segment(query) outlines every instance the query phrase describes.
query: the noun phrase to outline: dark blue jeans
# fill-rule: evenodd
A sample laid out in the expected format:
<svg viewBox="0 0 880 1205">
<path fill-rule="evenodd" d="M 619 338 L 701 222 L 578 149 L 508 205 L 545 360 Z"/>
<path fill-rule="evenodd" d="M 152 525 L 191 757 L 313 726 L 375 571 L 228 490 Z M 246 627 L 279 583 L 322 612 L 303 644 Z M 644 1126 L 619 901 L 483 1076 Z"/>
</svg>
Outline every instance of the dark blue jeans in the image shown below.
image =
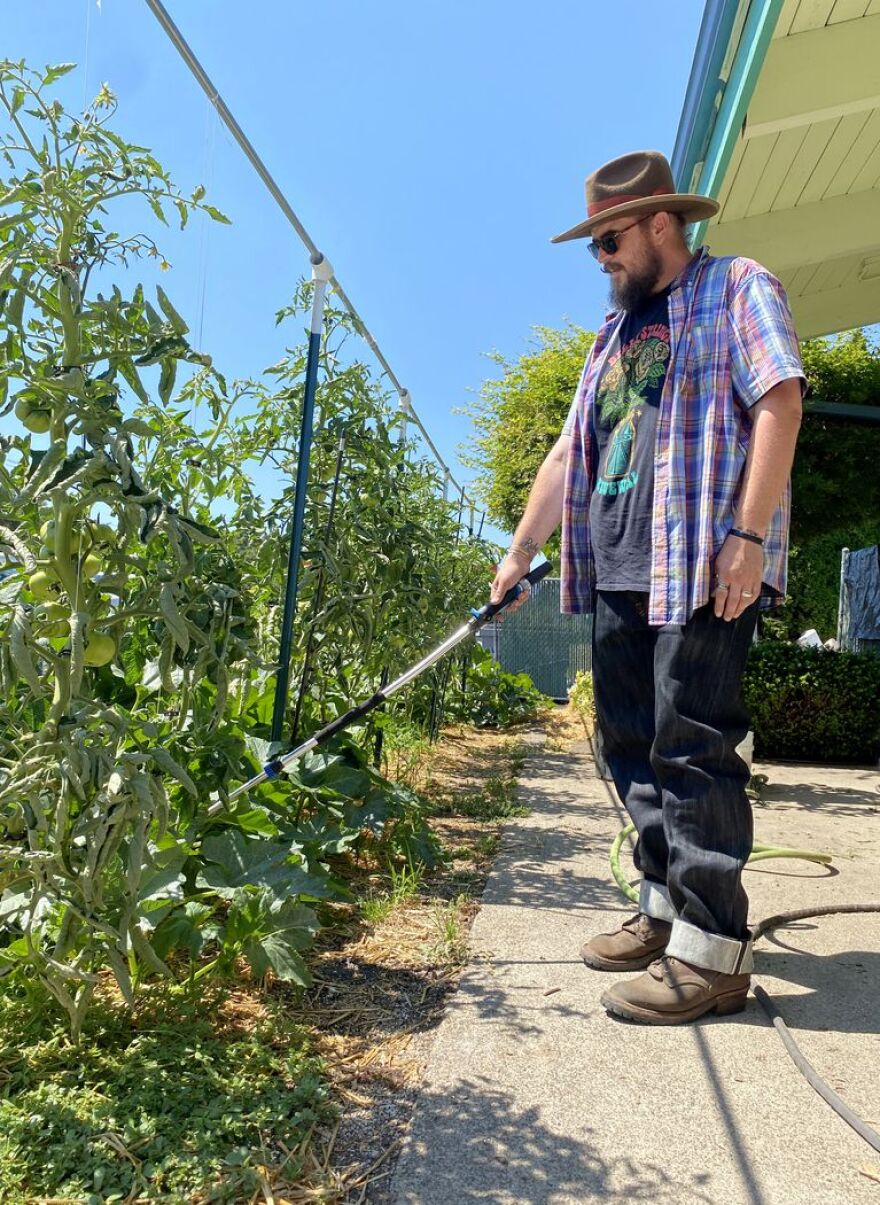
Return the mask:
<svg viewBox="0 0 880 1205">
<path fill-rule="evenodd" d="M 712 603 L 699 609 L 684 625 L 650 626 L 647 621 L 647 593 L 600 591 L 597 598 L 593 634 L 593 664 L 596 706 L 606 759 L 619 794 L 639 833 L 634 860 L 645 879 L 664 886 L 678 919 L 700 930 L 740 941 L 748 939 L 748 901 L 741 882 L 742 870 L 752 848 L 753 830 L 751 808 L 745 791 L 750 771 L 735 750 L 748 731 L 749 718 L 742 699 L 741 681 L 758 614 L 757 599 L 738 619 L 728 622 L 715 617 Z"/>
</svg>

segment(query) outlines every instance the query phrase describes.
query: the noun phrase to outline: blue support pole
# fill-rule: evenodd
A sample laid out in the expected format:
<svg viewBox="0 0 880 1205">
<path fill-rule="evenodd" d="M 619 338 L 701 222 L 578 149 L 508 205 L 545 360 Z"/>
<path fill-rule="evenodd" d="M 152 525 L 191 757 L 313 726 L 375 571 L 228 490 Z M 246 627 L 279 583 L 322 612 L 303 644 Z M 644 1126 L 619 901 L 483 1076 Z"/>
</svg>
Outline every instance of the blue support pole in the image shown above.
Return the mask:
<svg viewBox="0 0 880 1205">
<path fill-rule="evenodd" d="M 302 549 L 306 497 L 313 429 L 314 406 L 323 322 L 324 305 L 327 285 L 333 275 L 332 267 L 322 254 L 318 253 L 311 257 L 314 287 L 304 400 L 299 444 L 293 518 L 291 528 L 285 598 L 271 732 L 271 740 L 275 742 L 281 740 L 289 685 L 293 624 L 296 608 L 299 568 Z"/>
</svg>

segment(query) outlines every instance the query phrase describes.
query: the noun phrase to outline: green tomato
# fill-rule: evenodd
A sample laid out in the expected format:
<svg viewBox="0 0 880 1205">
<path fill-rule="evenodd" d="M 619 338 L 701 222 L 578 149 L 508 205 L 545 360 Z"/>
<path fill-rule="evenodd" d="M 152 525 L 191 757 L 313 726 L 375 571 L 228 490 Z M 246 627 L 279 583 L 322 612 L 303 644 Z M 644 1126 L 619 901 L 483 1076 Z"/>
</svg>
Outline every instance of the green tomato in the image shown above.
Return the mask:
<svg viewBox="0 0 880 1205">
<path fill-rule="evenodd" d="M 69 634 L 69 623 L 65 620 L 54 620 L 46 625 L 40 632 L 41 637 L 56 638 L 67 637 Z"/>
<path fill-rule="evenodd" d="M 94 545 L 114 545 L 117 541 L 118 537 L 117 533 L 112 527 L 105 523 L 99 522 L 90 523 L 90 531 Z"/>
<path fill-rule="evenodd" d="M 83 576 L 91 579 L 102 570 L 102 562 L 100 557 L 95 552 L 89 551 L 80 564 L 79 567 Z"/>
<path fill-rule="evenodd" d="M 44 522 L 40 529 L 40 535 L 51 552 L 55 553 L 56 533 L 55 519 Z M 88 538 L 82 531 L 71 530 L 70 537 L 70 555 L 75 556 L 86 549 Z"/>
<path fill-rule="evenodd" d="M 37 408 L 29 398 L 20 398 L 16 404 L 14 410 L 16 416 L 28 430 L 34 433 L 44 433 L 48 431 L 51 425 L 51 411 Z"/>
<path fill-rule="evenodd" d="M 41 636 L 45 638 L 54 638 L 65 637 L 69 635 L 69 609 L 59 603 L 52 602 L 43 606 L 38 617 L 44 624 L 40 632 Z"/>
<path fill-rule="evenodd" d="M 37 600 L 45 602 L 57 600 L 62 588 L 56 576 L 44 570 L 38 570 L 28 578 L 28 588 Z"/>
<path fill-rule="evenodd" d="M 114 656 L 116 651 L 116 643 L 112 636 L 103 632 L 96 632 L 89 635 L 84 651 L 84 661 L 86 665 L 98 667 L 108 664 Z"/>
</svg>

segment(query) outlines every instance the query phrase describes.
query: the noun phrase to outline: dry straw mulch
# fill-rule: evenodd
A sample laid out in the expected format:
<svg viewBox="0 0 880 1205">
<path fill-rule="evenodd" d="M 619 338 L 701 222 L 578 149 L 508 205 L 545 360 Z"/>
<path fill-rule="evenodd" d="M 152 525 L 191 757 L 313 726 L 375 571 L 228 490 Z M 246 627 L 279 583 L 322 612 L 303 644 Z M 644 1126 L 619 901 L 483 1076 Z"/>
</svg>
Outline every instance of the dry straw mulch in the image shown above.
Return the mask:
<svg viewBox="0 0 880 1205">
<path fill-rule="evenodd" d="M 313 1133 L 308 1153 L 316 1173 L 313 1194 L 287 1200 L 340 1202 L 346 1205 L 388 1205 L 390 1180 L 413 1111 L 430 1044 L 467 957 L 467 937 L 489 871 L 502 820 L 484 815 L 514 796 L 516 776 L 523 762 L 522 732 L 467 729 L 461 726 L 444 729 L 438 742 L 422 755 L 409 775 L 410 783 L 430 800 L 435 812 L 431 822 L 452 861 L 421 881 L 416 892 L 396 905 L 373 925 L 354 915 L 333 929 L 311 963 L 315 982 L 301 1005 L 301 1018 L 313 1032 L 316 1049 L 327 1059 L 333 1095 L 341 1108 L 337 1124 Z M 549 747 L 561 749 L 584 739 L 583 725 L 564 708 L 556 708 L 528 727 L 542 729 Z"/>
</svg>

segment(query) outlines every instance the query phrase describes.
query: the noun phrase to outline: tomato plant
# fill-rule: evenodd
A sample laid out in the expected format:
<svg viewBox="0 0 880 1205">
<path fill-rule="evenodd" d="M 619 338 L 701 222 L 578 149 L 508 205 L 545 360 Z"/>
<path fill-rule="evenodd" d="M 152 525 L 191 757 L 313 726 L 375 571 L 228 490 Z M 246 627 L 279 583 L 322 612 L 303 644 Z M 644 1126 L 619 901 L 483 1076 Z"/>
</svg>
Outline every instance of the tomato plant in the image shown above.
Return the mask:
<svg viewBox="0 0 880 1205">
<path fill-rule="evenodd" d="M 309 903 L 347 890 L 329 863 L 354 851 L 429 861 L 436 854 L 416 797 L 370 768 L 375 733 L 395 716 L 375 716 L 258 793 L 216 813 L 207 808 L 275 751 L 268 742 L 305 376 L 305 338 L 256 381 L 229 382 L 189 343 L 187 326 L 163 288 L 150 300 L 142 286 L 128 284 L 128 269 L 142 257 L 162 258 L 152 237 L 112 231 L 118 203 L 141 199 L 161 222 L 173 213 L 183 226 L 196 208 L 225 221 L 198 189 L 182 195 L 149 150 L 126 142 L 109 127 L 116 103 L 106 87 L 83 115 L 69 116 L 49 92 L 68 65 L 35 74 L 22 64 L 0 63 L 0 107 L 9 121 L 1 146 L 8 176 L 0 185 L 0 407 L 19 424 L 3 441 L 0 468 L 0 865 L 0 970 L 40 979 L 67 1013 L 76 1036 L 102 970 L 109 967 L 128 1001 L 146 975 L 166 974 L 188 957 L 191 976 L 225 972 L 243 955 L 255 972 L 308 981 L 301 954 L 318 923 Z M 487 592 L 495 549 L 460 535 L 454 506 L 439 497 L 439 474 L 402 443 L 388 394 L 345 345 L 355 332 L 349 318 L 330 306 L 322 349 L 304 557 L 300 580 L 289 719 L 311 732 L 423 655 Z M 280 480 L 278 495 L 268 502 L 249 473 L 259 463 L 273 466 Z M 310 285 L 304 281 L 279 319 L 296 322 L 308 312 Z M 426 681 L 401 706 L 421 715 Z"/>
<path fill-rule="evenodd" d="M 67 67 L 50 68 L 40 77 L 21 64 L 0 65 L 0 99 L 10 125 L 2 143 L 7 168 L 0 223 L 2 394 L 27 433 L 4 437 L 0 486 L 0 534 L 6 561 L 0 597 L 4 642 L 0 665 L 4 725 L 0 737 L 0 812 L 6 837 L 0 849 L 4 921 L 19 933 L 2 954 L 41 978 L 67 1011 L 76 1034 L 102 966 L 109 965 L 126 996 L 144 970 L 166 971 L 149 940 L 158 916 L 179 895 L 186 850 L 170 830 L 168 780 L 186 784 L 188 775 L 175 759 L 171 711 L 181 712 L 180 695 L 220 681 L 218 635 L 228 622 L 231 592 L 213 579 L 218 534 L 170 502 L 144 475 L 139 463 L 145 445 L 161 439 L 161 429 L 126 413 L 126 397 L 149 398 L 145 370 L 159 366 L 158 397 L 168 406 L 180 361 L 203 362 L 187 343 L 185 325 L 161 288 L 154 308 L 139 285 L 127 298 L 115 283 L 106 297 L 93 284 L 108 267 L 160 252 L 147 236 L 123 236 L 106 228 L 106 216 L 122 197 L 139 196 L 162 217 L 169 204 L 182 222 L 202 202 L 200 189 L 185 198 L 148 151 L 126 143 L 106 126 L 116 104 L 105 88 L 82 117 L 70 117 L 46 92 Z M 195 622 L 193 611 L 198 597 L 212 604 L 209 621 Z M 160 687 L 154 692 L 146 672 L 151 665 Z"/>
</svg>

